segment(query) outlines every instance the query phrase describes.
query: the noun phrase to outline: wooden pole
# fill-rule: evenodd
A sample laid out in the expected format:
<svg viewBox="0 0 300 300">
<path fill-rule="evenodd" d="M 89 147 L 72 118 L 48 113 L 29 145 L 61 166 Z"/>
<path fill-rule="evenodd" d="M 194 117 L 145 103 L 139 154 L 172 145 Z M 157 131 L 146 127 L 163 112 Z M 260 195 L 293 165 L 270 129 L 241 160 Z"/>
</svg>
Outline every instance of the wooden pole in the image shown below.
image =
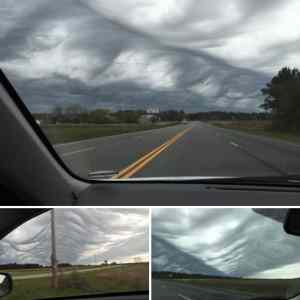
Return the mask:
<svg viewBox="0 0 300 300">
<path fill-rule="evenodd" d="M 51 264 L 52 276 L 51 278 L 52 280 L 51 284 L 53 288 L 57 288 L 58 286 L 57 268 L 56 249 L 56 242 L 55 223 L 55 213 L 53 208 L 51 211 L 51 244 L 52 248 L 51 259 Z"/>
</svg>

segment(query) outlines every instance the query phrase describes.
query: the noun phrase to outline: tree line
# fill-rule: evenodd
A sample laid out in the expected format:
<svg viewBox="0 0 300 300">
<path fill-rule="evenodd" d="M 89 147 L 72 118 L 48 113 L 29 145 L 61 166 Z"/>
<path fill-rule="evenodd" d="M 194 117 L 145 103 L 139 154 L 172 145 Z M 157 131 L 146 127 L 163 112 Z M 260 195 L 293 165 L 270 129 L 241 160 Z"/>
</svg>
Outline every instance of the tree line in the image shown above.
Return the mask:
<svg viewBox="0 0 300 300">
<path fill-rule="evenodd" d="M 218 278 L 221 279 L 225 277 L 219 276 L 200 274 L 181 273 L 177 272 L 161 271 L 153 271 L 152 273 L 152 277 L 158 279 L 172 278 L 173 279 L 204 279 L 211 278 L 216 279 Z"/>
<path fill-rule="evenodd" d="M 208 112 L 201 112 L 191 113 L 187 114 L 187 119 L 191 121 L 197 121 L 195 120 L 204 121 L 233 121 L 238 120 L 236 121 L 242 120 L 240 121 L 247 120 L 266 120 L 270 119 L 270 114 L 266 112 L 267 113 L 257 112 L 248 113 L 244 112 L 234 112 L 214 111 L 210 111 Z"/>
<path fill-rule="evenodd" d="M 14 263 L 9 263 L 5 264 L 1 264 L 0 266 L 0 270 L 9 270 L 28 269 L 32 269 L 49 268 L 49 265 L 43 265 L 35 263 L 26 263 L 22 264 Z M 62 268 L 71 267 L 91 267 L 95 265 L 95 264 L 87 264 L 83 265 L 79 264 L 75 264 L 60 262 L 59 264 L 58 262 L 58 267 Z M 117 263 L 113 261 L 114 262 L 109 262 L 106 260 L 102 263 L 96 264 L 98 265 L 116 265 Z"/>
<path fill-rule="evenodd" d="M 272 125 L 274 129 L 285 130 L 300 130 L 300 71 L 296 68 L 292 68 L 284 67 L 277 73 L 265 87 L 261 90 L 265 98 L 263 103 L 260 107 L 271 114 Z"/>
<path fill-rule="evenodd" d="M 78 123 L 93 124 L 119 123 L 138 123 L 139 119 L 145 112 L 141 110 L 128 110 L 113 112 L 107 109 L 103 109 L 87 110 L 80 105 L 73 104 L 63 107 L 57 106 L 49 113 L 37 113 L 33 114 L 35 119 L 49 124 L 65 123 L 80 124 Z"/>
<path fill-rule="evenodd" d="M 29 269 L 42 268 L 47 267 L 39 264 L 30 263 L 24 264 L 10 263 L 6 263 L 8 264 L 1 264 L 0 266 L 0 270 L 13 269 Z"/>
<path fill-rule="evenodd" d="M 113 111 L 106 109 L 97 109 L 88 111 L 84 109 L 79 105 L 71 105 L 64 108 L 60 107 L 55 107 L 51 113 L 35 113 L 34 118 L 44 123 L 53 124 L 63 123 L 74 124 L 101 124 L 124 123 L 139 123 L 143 120 L 149 122 L 168 122 L 195 121 L 234 120 L 265 120 L 270 118 L 270 113 L 253 113 L 233 112 L 215 111 L 203 112 L 187 113 L 182 110 L 167 110 L 154 114 L 147 114 L 145 110 L 123 110 L 113 112 Z"/>
</svg>

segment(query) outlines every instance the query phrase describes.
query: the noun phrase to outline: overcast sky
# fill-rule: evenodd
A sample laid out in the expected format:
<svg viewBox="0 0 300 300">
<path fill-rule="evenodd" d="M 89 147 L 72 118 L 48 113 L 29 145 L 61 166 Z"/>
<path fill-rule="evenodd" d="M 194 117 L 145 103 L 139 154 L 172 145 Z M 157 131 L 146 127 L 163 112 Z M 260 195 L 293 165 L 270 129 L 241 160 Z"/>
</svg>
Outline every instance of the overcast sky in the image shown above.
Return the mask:
<svg viewBox="0 0 300 300">
<path fill-rule="evenodd" d="M 296 0 L 237 0 L 217 1 L 195 0 L 62 0 L 58 1 L 42 0 L 0 0 L 0 65 L 7 73 L 30 108 L 34 111 L 48 111 L 55 105 L 74 103 L 84 104 L 87 108 L 104 107 L 113 109 L 159 107 L 163 109 L 208 110 L 212 109 L 250 111 L 257 110 L 259 104 L 262 100 L 260 90 L 271 77 L 283 66 L 300 67 L 300 2 Z"/>
<path fill-rule="evenodd" d="M 56 209 L 55 212 L 57 240 L 57 258 L 59 262 L 67 262 L 75 264 L 87 264 L 102 263 L 104 260 L 122 262 L 133 262 L 135 258 L 144 260 L 148 260 L 148 209 L 119 209 L 97 208 L 78 208 L 74 209 L 68 208 L 66 209 Z M 31 220 L 17 228 L 2 240 L 0 242 L 0 264 L 11 262 L 49 264 L 50 260 L 50 211 Z"/>
<path fill-rule="evenodd" d="M 174 252 L 181 251 L 181 258 L 186 254 L 196 259 L 205 264 L 229 276 L 236 276 L 262 278 L 291 278 L 300 277 L 300 237 L 287 235 L 283 230 L 281 223 L 257 213 L 250 209 L 234 209 L 178 208 L 165 208 L 161 209 L 155 208 L 152 212 L 152 233 L 160 241 L 165 241 L 174 246 Z M 159 247 L 152 247 L 152 253 L 153 261 L 158 269 L 160 263 L 164 263 L 164 268 L 168 268 L 167 257 L 171 255 L 169 246 L 165 254 L 162 249 L 163 243 L 159 242 Z M 170 265 L 175 265 L 175 261 L 169 261 Z M 177 262 L 176 267 L 178 272 L 180 268 Z M 197 264 L 193 259 L 193 265 Z"/>
</svg>

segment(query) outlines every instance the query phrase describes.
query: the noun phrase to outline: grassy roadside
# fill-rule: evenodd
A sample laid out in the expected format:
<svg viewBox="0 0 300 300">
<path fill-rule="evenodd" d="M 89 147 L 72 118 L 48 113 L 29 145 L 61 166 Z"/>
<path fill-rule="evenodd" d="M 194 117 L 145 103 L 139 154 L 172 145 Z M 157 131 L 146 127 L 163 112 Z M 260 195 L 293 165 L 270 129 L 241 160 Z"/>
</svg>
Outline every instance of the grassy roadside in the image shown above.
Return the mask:
<svg viewBox="0 0 300 300">
<path fill-rule="evenodd" d="M 1 269 L 1 273 L 2 272 L 10 273 L 13 277 L 18 276 L 34 275 L 39 274 L 46 274 L 50 272 L 51 271 L 49 267 L 45 267 L 45 268 L 19 269 Z M 80 270 L 85 269 L 95 268 L 95 266 L 77 266 L 76 269 Z M 65 267 L 64 266 L 63 271 L 69 271 L 74 269 L 74 267 Z"/>
<path fill-rule="evenodd" d="M 287 299 L 287 296 L 293 296 L 296 292 L 292 290 L 294 286 L 299 286 L 299 279 L 277 279 L 273 280 L 267 279 L 240 279 L 236 278 L 230 279 L 215 279 L 172 279 L 183 283 L 190 284 L 201 287 L 206 288 L 210 288 L 219 289 L 224 291 L 228 291 L 228 293 L 243 294 L 246 296 L 261 297 L 268 297 L 276 299 Z"/>
<path fill-rule="evenodd" d="M 76 141 L 93 138 L 100 137 L 110 136 L 120 134 L 141 131 L 162 128 L 179 124 L 178 122 L 170 122 L 166 123 L 142 124 L 66 124 L 44 125 L 40 126 L 52 144 L 64 143 Z"/>
<path fill-rule="evenodd" d="M 295 143 L 300 143 L 300 132 L 295 132 L 277 131 L 271 128 L 271 121 L 214 121 L 209 123 L 211 125 L 223 128 L 236 130 L 247 133 L 251 134 L 264 136 Z"/>
<path fill-rule="evenodd" d="M 25 300 L 41 298 L 65 296 L 69 296 L 98 293 L 109 293 L 130 291 L 143 290 L 148 290 L 148 263 L 139 263 L 134 264 L 120 265 L 114 268 L 85 272 L 82 273 L 74 271 L 68 274 L 60 274 L 59 279 L 59 287 L 56 289 L 51 288 L 51 283 L 50 278 L 40 278 L 20 280 L 15 280 L 14 285 L 13 292 L 4 299 L 11 300 L 21 299 Z"/>
</svg>

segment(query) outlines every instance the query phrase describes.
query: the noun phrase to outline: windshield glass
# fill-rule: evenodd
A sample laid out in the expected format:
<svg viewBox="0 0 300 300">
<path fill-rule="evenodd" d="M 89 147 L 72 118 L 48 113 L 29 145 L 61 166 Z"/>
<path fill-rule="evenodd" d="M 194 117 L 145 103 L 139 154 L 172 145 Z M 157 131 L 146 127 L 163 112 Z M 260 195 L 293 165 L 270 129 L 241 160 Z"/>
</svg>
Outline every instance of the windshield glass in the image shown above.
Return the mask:
<svg viewBox="0 0 300 300">
<path fill-rule="evenodd" d="M 32 219 L 11 232 L 5 238 L 0 241 L 0 272 L 9 272 L 13 279 L 13 292 L 4 299 L 8 300 L 21 299 L 25 300 L 64 296 L 75 296 L 85 294 L 96 294 L 144 291 L 148 290 L 148 280 L 149 276 L 148 263 L 148 209 L 107 209 L 83 208 L 69 209 L 55 209 Z"/>
<path fill-rule="evenodd" d="M 187 0 L 177 1 L 173 0 L 71 1 L 30 0 L 25 2 L 15 1 L 0 1 L 0 43 L 7 46 L 1 49 L 0 65 L 14 85 L 35 119 L 66 164 L 74 173 L 86 179 L 91 172 L 101 171 L 101 175 L 110 178 L 203 176 L 280 176 L 300 174 L 299 138 L 300 122 L 300 108 L 299 41 L 300 27 L 298 23 L 300 11 L 299 1 L 259 1 L 237 0 L 223 1 Z"/>
<path fill-rule="evenodd" d="M 287 209 L 261 209 L 239 208 L 230 209 L 186 208 L 153 208 L 152 213 L 152 261 L 153 291 L 154 299 L 160 299 L 177 293 L 192 299 L 196 294 L 201 295 L 203 299 L 248 299 L 260 297 L 265 297 L 277 299 L 285 299 L 300 294 L 299 284 L 300 272 L 300 237 L 287 234 L 284 230 L 282 225 Z"/>
</svg>

